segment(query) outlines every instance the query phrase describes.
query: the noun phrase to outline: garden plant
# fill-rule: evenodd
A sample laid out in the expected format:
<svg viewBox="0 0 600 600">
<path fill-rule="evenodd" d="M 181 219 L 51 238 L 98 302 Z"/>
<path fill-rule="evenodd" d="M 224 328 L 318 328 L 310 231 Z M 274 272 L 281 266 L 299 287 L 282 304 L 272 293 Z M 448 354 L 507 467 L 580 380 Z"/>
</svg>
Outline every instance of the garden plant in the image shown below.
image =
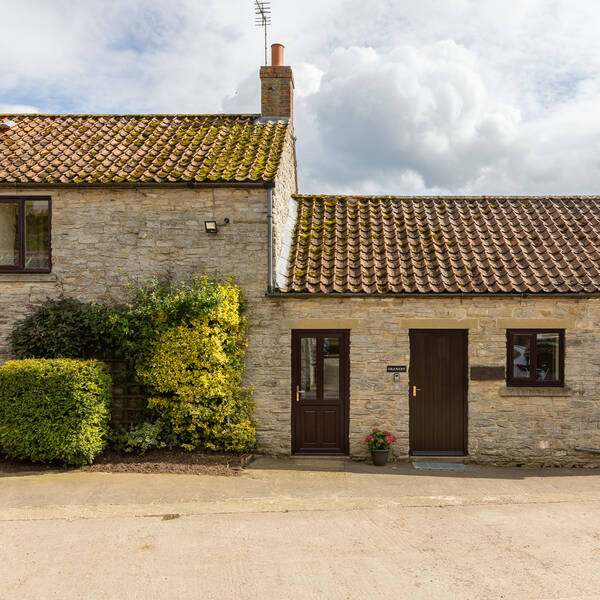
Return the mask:
<svg viewBox="0 0 600 600">
<path fill-rule="evenodd" d="M 147 398 L 143 422 L 134 424 L 113 424 L 109 436 L 112 447 L 118 451 L 142 453 L 152 449 L 173 448 L 244 452 L 252 450 L 256 444 L 251 390 L 242 385 L 247 322 L 242 291 L 231 281 L 216 281 L 202 276 L 185 282 L 167 282 L 154 279 L 132 286 L 131 300 L 119 305 L 102 305 L 65 298 L 48 301 L 15 328 L 11 338 L 13 351 L 18 358 L 80 358 L 119 359 L 126 364 L 125 377 L 142 385 Z"/>
<path fill-rule="evenodd" d="M 391 444 L 395 442 L 398 439 L 388 431 L 384 431 L 374 428 L 370 434 L 366 436 L 365 440 L 367 443 L 372 456 L 373 462 L 376 466 L 382 466 L 386 464 L 389 456 L 390 448 Z"/>
<path fill-rule="evenodd" d="M 61 462 L 68 465 L 79 465 L 91 462 L 105 448 L 109 426 L 111 390 L 111 381 L 102 363 L 94 360 L 52 359 L 27 359 L 6 362 L 0 369 L 0 447 L 9 457 L 41 462 Z"/>
</svg>

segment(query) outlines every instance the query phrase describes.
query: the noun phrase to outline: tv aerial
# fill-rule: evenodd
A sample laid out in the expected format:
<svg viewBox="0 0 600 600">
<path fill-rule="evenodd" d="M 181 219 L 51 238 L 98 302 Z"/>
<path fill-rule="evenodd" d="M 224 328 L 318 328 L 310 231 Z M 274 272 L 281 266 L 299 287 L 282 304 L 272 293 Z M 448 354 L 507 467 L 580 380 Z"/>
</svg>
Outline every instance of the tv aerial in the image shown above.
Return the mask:
<svg viewBox="0 0 600 600">
<path fill-rule="evenodd" d="M 267 26 L 271 24 L 271 2 L 267 0 L 254 0 L 255 25 L 264 28 L 264 41 L 265 63 L 266 66 L 268 63 L 268 55 L 267 48 L 268 50 L 267 37 Z"/>
</svg>

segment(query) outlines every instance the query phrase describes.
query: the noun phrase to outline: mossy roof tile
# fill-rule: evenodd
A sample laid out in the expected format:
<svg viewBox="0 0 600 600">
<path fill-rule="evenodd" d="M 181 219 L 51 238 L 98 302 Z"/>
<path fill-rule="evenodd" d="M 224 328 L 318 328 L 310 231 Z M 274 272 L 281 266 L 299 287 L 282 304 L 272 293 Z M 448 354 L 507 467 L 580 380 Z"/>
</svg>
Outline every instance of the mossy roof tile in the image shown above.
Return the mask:
<svg viewBox="0 0 600 600">
<path fill-rule="evenodd" d="M 600 293 L 600 196 L 559 197 L 370 197 L 297 195 L 298 211 L 297 226 L 291 251 L 288 293 L 372 293 L 384 295 L 392 293 Z"/>
<path fill-rule="evenodd" d="M 38 115 L 0 114 L 0 122 L 11 120 L 16 122 L 16 126 L 0 133 L 0 183 L 26 184 L 43 182 L 53 184 L 153 183 L 224 182 L 272 182 L 279 168 L 287 127 L 284 121 L 259 122 L 257 115 Z"/>
</svg>

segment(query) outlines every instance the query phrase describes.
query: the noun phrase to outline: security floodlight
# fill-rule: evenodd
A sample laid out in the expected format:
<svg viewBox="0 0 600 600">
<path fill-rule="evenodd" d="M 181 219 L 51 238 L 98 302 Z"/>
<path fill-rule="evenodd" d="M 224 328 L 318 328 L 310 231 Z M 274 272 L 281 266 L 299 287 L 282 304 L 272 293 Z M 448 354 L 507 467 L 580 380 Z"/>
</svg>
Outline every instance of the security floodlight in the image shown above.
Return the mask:
<svg viewBox="0 0 600 600">
<path fill-rule="evenodd" d="M 217 234 L 219 226 L 224 226 L 230 223 L 230 218 L 225 218 L 222 224 L 218 224 L 215 219 L 207 220 L 204 221 L 205 227 L 205 233 Z"/>
</svg>

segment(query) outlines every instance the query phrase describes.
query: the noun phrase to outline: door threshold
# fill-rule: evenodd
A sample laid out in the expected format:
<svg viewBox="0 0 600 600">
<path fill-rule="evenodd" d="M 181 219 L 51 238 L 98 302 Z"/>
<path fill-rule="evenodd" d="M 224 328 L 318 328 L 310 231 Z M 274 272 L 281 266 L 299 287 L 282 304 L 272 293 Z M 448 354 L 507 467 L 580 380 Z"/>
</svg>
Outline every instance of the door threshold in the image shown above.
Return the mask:
<svg viewBox="0 0 600 600">
<path fill-rule="evenodd" d="M 299 452 L 291 454 L 291 458 L 305 458 L 328 459 L 332 459 L 349 458 L 349 454 L 339 453 L 305 453 Z"/>
<path fill-rule="evenodd" d="M 466 452 L 462 451 L 413 451 L 409 454 L 413 457 L 423 456 L 426 457 L 431 457 L 450 456 L 455 457 L 466 456 Z"/>
<path fill-rule="evenodd" d="M 411 462 L 427 462 L 450 463 L 464 463 L 468 461 L 469 457 L 464 454 L 459 455 L 411 455 L 409 458 Z"/>
</svg>

